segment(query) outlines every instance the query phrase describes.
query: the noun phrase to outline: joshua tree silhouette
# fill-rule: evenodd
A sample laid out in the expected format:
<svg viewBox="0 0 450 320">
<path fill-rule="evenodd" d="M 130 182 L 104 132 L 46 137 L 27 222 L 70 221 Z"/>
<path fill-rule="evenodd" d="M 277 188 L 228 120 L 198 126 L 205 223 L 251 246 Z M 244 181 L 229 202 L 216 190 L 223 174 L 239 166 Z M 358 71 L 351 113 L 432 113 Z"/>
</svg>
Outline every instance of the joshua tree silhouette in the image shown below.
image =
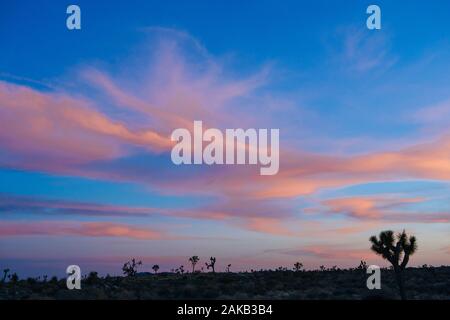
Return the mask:
<svg viewBox="0 0 450 320">
<path fill-rule="evenodd" d="M 195 265 L 198 263 L 199 259 L 199 257 L 197 256 L 193 256 L 189 258 L 189 261 L 192 265 L 192 271 L 194 274 L 195 269 Z"/>
<path fill-rule="evenodd" d="M 122 268 L 124 275 L 129 276 L 135 276 L 137 273 L 137 267 L 140 265 L 142 265 L 142 261 L 136 261 L 133 257 L 133 259 L 125 263 Z"/>
<path fill-rule="evenodd" d="M 363 270 L 365 273 L 367 269 L 367 262 L 363 260 L 361 260 L 360 263 L 360 265 L 355 269 L 359 270 Z"/>
<path fill-rule="evenodd" d="M 417 242 L 414 236 L 408 236 L 404 230 L 395 236 L 393 231 L 388 230 L 386 231 L 382 231 L 379 235 L 379 239 L 375 236 L 370 237 L 370 241 L 372 244 L 371 249 L 377 254 L 381 256 L 392 264 L 396 279 L 399 288 L 401 299 L 406 299 L 402 273 L 409 261 L 410 256 L 414 254 L 417 250 Z M 396 237 L 397 242 L 394 244 Z"/>
<path fill-rule="evenodd" d="M 296 262 L 294 265 L 294 271 L 298 272 L 301 271 L 302 267 L 303 269 L 303 264 L 299 262 Z"/>
<path fill-rule="evenodd" d="M 157 264 L 153 265 L 152 269 L 156 275 L 156 273 L 157 273 L 159 269 L 159 265 L 155 265 Z"/>
<path fill-rule="evenodd" d="M 231 264 L 228 264 L 226 270 L 227 274 L 228 273 L 230 272 Z"/>
<path fill-rule="evenodd" d="M 19 277 L 18 277 L 17 273 L 13 273 L 13 274 L 9 276 L 9 278 L 11 282 L 11 283 L 15 284 L 19 281 Z"/>
<path fill-rule="evenodd" d="M 210 257 L 210 261 L 209 265 L 206 261 L 205 264 L 208 270 L 209 269 L 211 268 L 213 273 L 215 273 L 215 268 L 216 258 L 214 257 Z"/>
<path fill-rule="evenodd" d="M 8 277 L 8 273 L 10 272 L 10 269 L 7 268 L 3 270 L 3 277 L 2 281 L 3 283 L 5 282 L 7 277 Z"/>
<path fill-rule="evenodd" d="M 90 284 L 94 284 L 99 281 L 100 278 L 98 277 L 98 273 L 94 271 L 91 271 L 86 279 L 86 283 Z"/>
</svg>

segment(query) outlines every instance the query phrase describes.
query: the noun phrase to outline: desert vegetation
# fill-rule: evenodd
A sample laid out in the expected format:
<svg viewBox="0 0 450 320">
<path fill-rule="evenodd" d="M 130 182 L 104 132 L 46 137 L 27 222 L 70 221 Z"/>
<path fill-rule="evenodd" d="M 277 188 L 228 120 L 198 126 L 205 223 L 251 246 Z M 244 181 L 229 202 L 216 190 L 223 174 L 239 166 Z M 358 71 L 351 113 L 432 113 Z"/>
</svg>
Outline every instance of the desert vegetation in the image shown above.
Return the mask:
<svg viewBox="0 0 450 320">
<path fill-rule="evenodd" d="M 197 256 L 193 256 L 189 258 L 189 262 L 191 263 L 192 267 L 192 271 L 194 274 L 195 270 L 195 267 L 199 260 L 199 257 Z"/>
<path fill-rule="evenodd" d="M 123 274 L 128 277 L 133 276 L 137 274 L 137 270 L 138 266 L 142 265 L 142 261 L 136 261 L 136 259 L 134 258 L 124 264 L 122 268 Z"/>
<path fill-rule="evenodd" d="M 435 267 L 426 265 L 419 267 L 407 267 L 410 258 L 417 250 L 417 239 L 413 236 L 408 236 L 404 231 L 397 234 L 391 231 L 382 231 L 379 235 L 370 237 L 371 250 L 388 261 L 392 266 L 388 268 L 381 268 L 381 290 L 369 290 L 366 285 L 368 265 L 363 259 L 356 267 L 344 269 L 335 266 L 327 267 L 323 265 L 314 270 L 306 270 L 302 262 L 294 262 L 290 268 L 281 266 L 273 270 L 253 270 L 242 272 L 231 272 L 231 264 L 223 264 L 225 272 L 217 272 L 216 267 L 217 258 L 211 256 L 205 264 L 207 272 L 202 272 L 194 267 L 201 261 L 200 256 L 193 256 L 187 259 L 192 268 L 192 272 L 186 272 L 183 265 L 168 272 L 159 272 L 160 267 L 156 264 L 148 268 L 149 272 L 139 272 L 138 268 L 145 269 L 141 261 L 134 258 L 123 264 L 122 271 L 124 276 L 110 276 L 100 277 L 97 272 L 93 271 L 82 277 L 82 290 L 67 290 L 66 280 L 53 277 L 49 280 L 47 276 L 35 278 L 19 279 L 18 275 L 5 267 L 0 285 L 0 299 L 407 299 L 450 299 L 450 266 Z"/>
</svg>

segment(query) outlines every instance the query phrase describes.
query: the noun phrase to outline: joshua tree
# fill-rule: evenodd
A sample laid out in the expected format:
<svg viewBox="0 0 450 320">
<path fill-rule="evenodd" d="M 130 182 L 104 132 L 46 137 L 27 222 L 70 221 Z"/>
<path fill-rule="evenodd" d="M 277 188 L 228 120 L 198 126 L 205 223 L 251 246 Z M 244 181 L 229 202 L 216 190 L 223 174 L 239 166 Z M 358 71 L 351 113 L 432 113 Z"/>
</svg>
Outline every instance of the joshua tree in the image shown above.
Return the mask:
<svg viewBox="0 0 450 320">
<path fill-rule="evenodd" d="M 87 277 L 86 279 L 86 283 L 89 284 L 94 284 L 99 281 L 98 273 L 94 271 L 91 271 Z"/>
<path fill-rule="evenodd" d="M 230 271 L 231 264 L 228 264 L 226 270 L 227 273 L 231 272 Z"/>
<path fill-rule="evenodd" d="M 363 270 L 365 272 L 367 269 L 367 262 L 363 260 L 361 260 L 360 263 L 360 265 L 355 269 L 359 270 Z"/>
<path fill-rule="evenodd" d="M 140 265 L 142 265 L 142 261 L 136 261 L 133 257 L 133 259 L 125 263 L 122 268 L 124 275 L 129 276 L 135 276 L 137 273 L 137 267 Z"/>
<path fill-rule="evenodd" d="M 180 274 L 178 273 L 184 274 L 185 270 L 184 271 L 184 267 L 182 264 L 179 268 L 175 269 L 173 269 L 174 272 L 178 274 Z"/>
<path fill-rule="evenodd" d="M 2 281 L 3 283 L 5 282 L 7 277 L 8 277 L 8 273 L 10 272 L 10 269 L 7 268 L 3 270 L 3 277 Z"/>
<path fill-rule="evenodd" d="M 13 273 L 13 274 L 9 276 L 9 278 L 11 282 L 11 283 L 15 284 L 19 281 L 19 277 L 18 277 L 17 273 Z"/>
<path fill-rule="evenodd" d="M 199 257 L 197 256 L 193 256 L 189 258 L 189 261 L 192 265 L 192 271 L 194 274 L 195 269 L 195 265 L 198 263 L 199 259 Z"/>
<path fill-rule="evenodd" d="M 302 267 L 303 269 L 303 264 L 299 262 L 296 262 L 294 265 L 294 271 L 298 272 L 301 271 Z"/>
<path fill-rule="evenodd" d="M 156 273 L 157 273 L 159 269 L 159 265 L 155 265 L 157 264 L 153 265 L 152 269 L 156 275 Z"/>
<path fill-rule="evenodd" d="M 209 265 L 206 261 L 205 264 L 208 270 L 209 269 L 211 268 L 213 273 L 215 273 L 215 268 L 216 258 L 214 257 L 210 257 L 210 261 Z"/>
<path fill-rule="evenodd" d="M 387 230 L 389 231 L 382 231 L 379 236 L 379 240 L 376 236 L 369 237 L 372 244 L 371 249 L 377 254 L 381 256 L 392 264 L 399 290 L 402 299 L 406 299 L 402 274 L 409 260 L 409 257 L 417 251 L 417 244 L 415 236 L 408 236 L 404 230 L 395 236 L 393 231 Z M 398 242 L 394 243 L 396 238 Z"/>
</svg>

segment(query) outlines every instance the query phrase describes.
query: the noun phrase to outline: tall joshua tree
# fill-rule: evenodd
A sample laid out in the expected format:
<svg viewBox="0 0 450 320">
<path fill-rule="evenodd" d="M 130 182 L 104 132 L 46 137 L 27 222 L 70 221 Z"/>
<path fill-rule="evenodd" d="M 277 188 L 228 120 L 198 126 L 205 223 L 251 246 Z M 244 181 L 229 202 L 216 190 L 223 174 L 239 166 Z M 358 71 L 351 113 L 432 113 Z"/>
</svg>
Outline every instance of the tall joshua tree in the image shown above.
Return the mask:
<svg viewBox="0 0 450 320">
<path fill-rule="evenodd" d="M 209 269 L 211 268 L 213 273 L 215 273 L 215 268 L 216 258 L 214 257 L 210 257 L 210 261 L 209 265 L 206 261 L 205 264 L 208 270 Z"/>
<path fill-rule="evenodd" d="M 296 262 L 294 265 L 294 271 L 298 272 L 302 270 L 303 266 L 303 264 L 299 262 Z"/>
<path fill-rule="evenodd" d="M 3 276 L 2 283 L 3 283 L 5 282 L 9 272 L 10 272 L 10 269 L 7 268 L 3 270 Z"/>
<path fill-rule="evenodd" d="M 392 264 L 399 289 L 401 297 L 404 301 L 406 297 L 403 280 L 403 271 L 408 263 L 410 256 L 414 254 L 417 250 L 417 242 L 414 236 L 408 236 L 404 230 L 395 236 L 393 231 L 387 230 L 389 231 L 382 231 L 379 235 L 379 239 L 375 236 L 370 237 L 370 241 L 372 244 L 371 249 L 377 254 L 381 256 Z"/>
<path fill-rule="evenodd" d="M 157 273 L 159 269 L 159 265 L 155 265 L 157 264 L 153 265 L 152 269 L 156 275 L 156 273 Z"/>
<path fill-rule="evenodd" d="M 197 256 L 193 256 L 189 258 L 189 261 L 192 265 L 192 271 L 194 274 L 195 269 L 195 265 L 198 263 L 199 259 L 199 257 Z"/>
</svg>

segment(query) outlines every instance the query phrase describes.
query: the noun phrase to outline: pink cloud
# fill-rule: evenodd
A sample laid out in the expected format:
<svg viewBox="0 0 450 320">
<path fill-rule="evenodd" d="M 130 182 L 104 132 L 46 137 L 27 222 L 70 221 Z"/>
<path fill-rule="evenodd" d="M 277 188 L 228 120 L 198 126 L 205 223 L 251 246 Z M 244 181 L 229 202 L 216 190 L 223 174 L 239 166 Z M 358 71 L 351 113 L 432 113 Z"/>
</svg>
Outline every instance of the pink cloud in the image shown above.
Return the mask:
<svg viewBox="0 0 450 320">
<path fill-rule="evenodd" d="M 260 232 L 268 234 L 283 236 L 292 236 L 296 234 L 287 227 L 281 219 L 277 218 L 271 218 L 255 217 L 253 218 L 246 218 L 244 221 L 245 228 L 252 231 Z"/>
<path fill-rule="evenodd" d="M 410 210 L 401 210 L 401 207 L 410 204 L 418 203 L 426 201 L 426 199 L 417 197 L 415 198 L 406 198 L 396 195 L 390 196 L 384 195 L 382 196 L 357 196 L 331 199 L 322 201 L 322 204 L 328 208 L 324 212 L 338 214 L 342 214 L 350 216 L 354 218 L 377 221 L 408 222 L 413 223 L 446 223 L 450 222 L 450 212 L 430 212 L 426 213 L 422 212 L 418 213 Z"/>
<path fill-rule="evenodd" d="M 423 179 L 450 180 L 450 138 L 446 135 L 435 141 L 393 151 L 346 157 L 305 152 L 290 146 L 282 147 L 280 173 L 272 177 L 261 177 L 254 168 L 220 167 L 204 169 L 185 177 L 186 170 L 171 167 L 169 156 L 167 166 L 137 168 L 121 163 L 114 167 L 114 160 L 126 158 L 131 147 L 138 147 L 150 152 L 168 152 L 173 143 L 167 138 L 172 129 L 179 126 L 188 127 L 199 117 L 204 121 L 206 127 L 213 126 L 235 125 L 239 127 L 251 120 L 256 124 L 259 116 L 235 101 L 249 96 L 267 81 L 268 73 L 266 68 L 248 77 L 239 79 L 228 78 L 222 65 L 211 59 L 199 70 L 187 63 L 176 42 L 167 41 L 151 58 L 151 67 L 139 65 L 136 69 L 142 70 L 136 80 L 125 77 L 112 77 L 105 72 L 94 68 L 88 68 L 81 72 L 86 80 L 98 90 L 102 98 L 94 102 L 78 93 L 74 96 L 62 91 L 43 92 L 23 86 L 0 82 L 0 124 L 3 129 L 0 134 L 0 144 L 6 152 L 0 159 L 4 166 L 48 171 L 52 172 L 142 183 L 150 185 L 163 193 L 209 194 L 238 201 L 242 199 L 265 199 L 288 198 L 312 194 L 324 188 L 332 188 L 377 181 L 391 181 L 407 179 Z M 111 101 L 125 112 L 141 115 L 142 129 L 136 130 L 134 124 L 116 120 L 100 111 L 99 104 Z M 200 45 L 185 35 L 176 33 L 175 37 L 182 37 L 197 49 Z M 353 55 L 360 39 L 356 38 L 356 44 L 348 43 L 348 55 Z"/>
<path fill-rule="evenodd" d="M 103 70 L 88 68 L 81 71 L 85 80 L 97 90 L 101 97 L 95 102 L 79 93 L 73 94 L 56 90 L 45 92 L 19 85 L 0 82 L 0 146 L 5 151 L 0 157 L 0 164 L 11 168 L 42 170 L 56 173 L 148 184 L 157 191 L 166 194 L 211 195 L 218 199 L 217 203 L 193 209 L 175 210 L 157 210 L 160 214 L 219 220 L 238 225 L 249 230 L 282 235 L 293 233 L 286 225 L 295 219 L 295 209 L 278 201 L 313 194 L 321 189 L 342 187 L 360 183 L 414 179 L 450 180 L 450 138 L 446 135 L 434 141 L 392 151 L 374 152 L 356 156 L 338 156 L 306 152 L 289 145 L 282 148 L 280 173 L 275 176 L 260 176 L 257 169 L 248 166 L 203 168 L 186 173 L 186 168 L 174 168 L 167 156 L 167 164 L 138 166 L 124 163 L 135 147 L 151 154 L 171 151 L 168 135 L 174 127 L 189 126 L 199 117 L 209 126 L 237 125 L 258 123 L 259 115 L 236 100 L 249 98 L 253 91 L 266 83 L 268 76 L 267 67 L 247 77 L 236 79 L 227 76 L 223 66 L 211 59 L 199 70 L 187 63 L 171 41 L 163 44 L 153 58 L 151 67 L 139 65 L 138 69 L 146 70 L 134 79 L 111 75 Z M 350 212 L 352 216 L 376 218 L 382 215 L 381 208 L 371 199 L 354 199 L 350 201 L 337 200 L 332 203 L 334 210 Z M 110 103 L 128 114 L 138 114 L 142 123 L 139 130 L 134 123 L 124 120 L 120 121 L 102 111 L 102 103 Z M 359 35 L 347 43 L 347 53 L 349 57 L 359 58 L 357 50 L 363 40 Z M 112 214 L 124 211 L 124 208 L 96 208 L 90 208 L 94 212 L 108 211 Z M 154 213 L 153 209 L 135 208 L 129 210 L 130 214 Z M 443 214 L 428 221 L 446 222 L 447 217 Z M 79 212 L 89 212 L 89 208 L 82 205 Z M 362 63 L 362 70 L 374 65 Z M 63 209 L 74 212 L 78 209 L 73 207 Z M 374 50 L 362 44 L 370 54 Z M 403 215 L 415 220 L 417 215 Z M 350 228 L 340 232 L 352 232 Z"/>
<path fill-rule="evenodd" d="M 129 225 L 105 222 L 90 222 L 78 223 L 53 221 L 35 222 L 16 222 L 2 221 L 0 228 L 0 237 L 23 236 L 39 236 L 43 235 L 50 236 L 71 236 L 94 237 L 113 237 L 134 239 L 143 240 L 156 240 L 169 239 L 168 235 L 160 231 L 137 227 Z"/>
<path fill-rule="evenodd" d="M 320 259 L 329 260 L 353 260 L 357 261 L 362 260 L 368 260 L 375 257 L 375 254 L 372 254 L 369 249 L 361 249 L 347 248 L 338 246 L 330 245 L 308 245 L 300 248 L 294 249 L 284 249 L 268 250 L 271 251 L 296 256 L 300 259 L 304 256 L 308 256 Z"/>
<path fill-rule="evenodd" d="M 323 204 L 328 207 L 329 212 L 334 213 L 343 213 L 356 218 L 369 218 L 373 219 L 382 218 L 388 210 L 407 204 L 421 202 L 425 200 L 421 198 L 398 198 L 400 197 L 393 198 L 391 197 L 374 196 L 370 197 L 351 197 L 331 199 L 323 201 Z"/>
<path fill-rule="evenodd" d="M 151 151 L 158 152 L 169 149 L 172 144 L 168 137 L 164 137 L 151 130 L 133 131 L 124 124 L 114 120 L 99 112 L 91 101 L 81 98 L 72 97 L 65 94 L 45 93 L 20 85 L 10 84 L 0 81 L 0 125 L 2 129 L 0 133 L 0 145 L 14 157 L 21 160 L 18 165 L 23 161 L 27 164 L 46 167 L 49 163 L 59 169 L 93 161 L 118 158 L 117 157 L 125 155 L 125 145 L 136 145 L 144 147 Z"/>
</svg>

